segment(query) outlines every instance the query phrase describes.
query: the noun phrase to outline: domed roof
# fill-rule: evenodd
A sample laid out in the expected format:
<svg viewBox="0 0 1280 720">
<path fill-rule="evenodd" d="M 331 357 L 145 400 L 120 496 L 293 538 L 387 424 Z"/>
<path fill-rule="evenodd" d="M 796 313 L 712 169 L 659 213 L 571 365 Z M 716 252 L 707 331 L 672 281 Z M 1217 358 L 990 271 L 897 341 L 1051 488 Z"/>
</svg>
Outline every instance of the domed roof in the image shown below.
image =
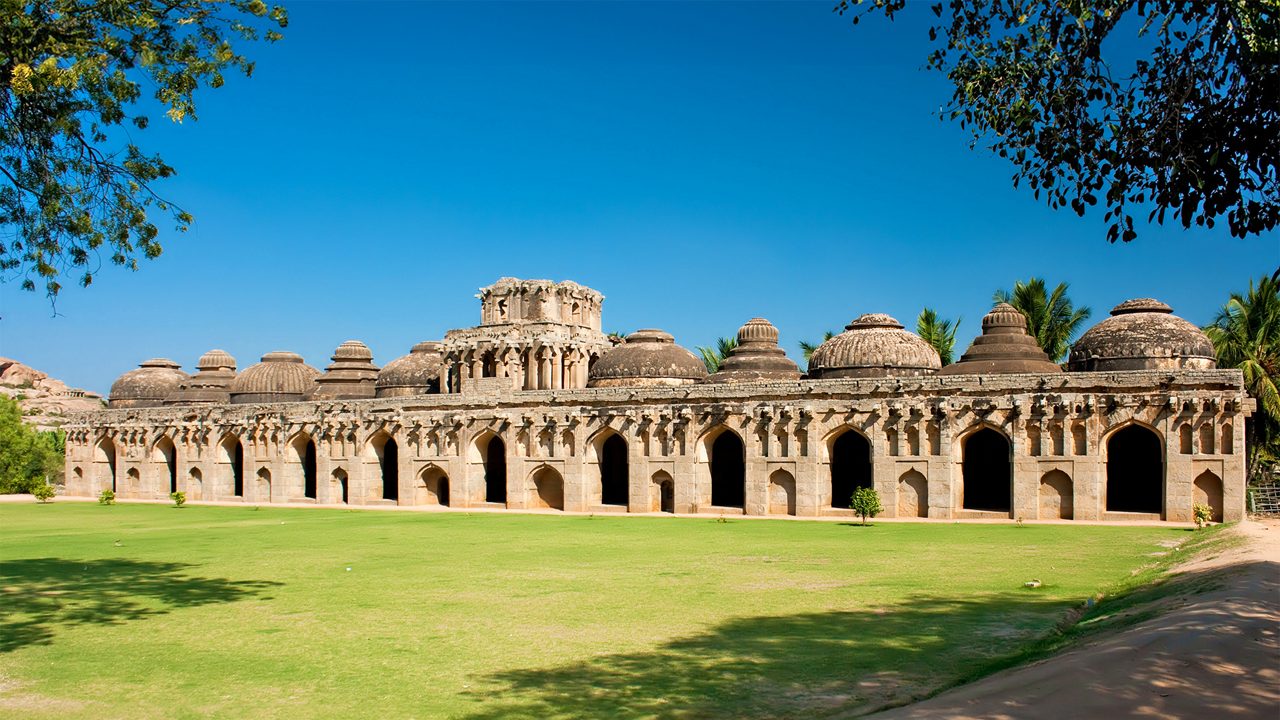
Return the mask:
<svg viewBox="0 0 1280 720">
<path fill-rule="evenodd" d="M 412 346 L 409 354 L 391 361 L 378 373 L 375 384 L 376 397 L 396 397 L 440 393 L 439 375 L 443 364 L 443 346 L 441 342 L 425 341 Z"/>
<path fill-rule="evenodd" d="M 317 379 L 306 399 L 366 399 L 375 397 L 375 382 L 380 371 L 372 362 L 372 352 L 363 342 L 350 340 L 341 344 L 331 357 L 331 363 Z"/>
<path fill-rule="evenodd" d="M 182 383 L 175 392 L 168 396 L 165 401 L 165 405 L 211 404 L 223 404 L 229 402 L 229 389 L 236 376 L 236 361 L 231 355 L 220 349 L 213 349 L 202 355 L 196 363 L 197 373 Z"/>
<path fill-rule="evenodd" d="M 172 360 L 161 358 L 153 358 L 140 364 L 138 368 L 124 373 L 112 384 L 107 403 L 110 408 L 156 407 L 163 405 L 166 398 L 178 389 L 181 383 L 188 379 L 188 375 L 180 370 L 180 365 Z"/>
<path fill-rule="evenodd" d="M 263 355 L 260 363 L 251 366 L 240 373 L 230 387 L 230 402 L 237 404 L 301 401 L 312 388 L 316 377 L 321 374 L 318 370 L 306 364 L 301 356 L 293 352 L 275 351 Z"/>
<path fill-rule="evenodd" d="M 797 380 L 801 374 L 796 364 L 788 358 L 778 344 L 779 336 L 777 328 L 764 318 L 753 318 L 741 327 L 737 334 L 737 345 L 723 361 L 718 371 L 709 377 L 712 382 L 748 382 L 768 380 Z"/>
<path fill-rule="evenodd" d="M 1157 300 L 1144 298 L 1125 301 L 1112 309 L 1111 315 L 1084 333 L 1072 348 L 1067 369 L 1074 371 L 1209 369 L 1216 367 L 1216 356 L 1212 343 L 1198 326 L 1173 314 L 1171 307 Z"/>
<path fill-rule="evenodd" d="M 672 335 L 658 329 L 643 329 L 630 334 L 624 343 L 607 351 L 590 370 L 588 387 L 658 386 L 691 384 L 708 378 L 704 363 L 691 352 L 675 343 Z"/>
<path fill-rule="evenodd" d="M 888 314 L 863 314 L 845 327 L 845 331 L 821 344 L 811 355 L 809 363 L 809 376 L 817 378 L 913 376 L 934 374 L 942 365 L 936 351 L 920 337 L 903 329 L 902 324 Z"/>
<path fill-rule="evenodd" d="M 999 303 L 982 319 L 982 333 L 974 339 L 971 345 L 959 361 L 942 368 L 938 375 L 1023 373 L 1053 373 L 1062 372 L 1061 367 L 1052 361 L 1028 332 L 1026 318 L 1018 309 L 1007 303 Z"/>
</svg>

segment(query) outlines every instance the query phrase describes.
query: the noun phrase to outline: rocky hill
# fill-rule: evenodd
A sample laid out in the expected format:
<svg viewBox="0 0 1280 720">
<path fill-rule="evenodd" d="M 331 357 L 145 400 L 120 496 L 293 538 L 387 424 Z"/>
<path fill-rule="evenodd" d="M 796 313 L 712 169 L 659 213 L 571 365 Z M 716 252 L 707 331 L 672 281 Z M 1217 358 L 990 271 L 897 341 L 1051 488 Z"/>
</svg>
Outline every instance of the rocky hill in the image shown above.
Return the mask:
<svg viewBox="0 0 1280 720">
<path fill-rule="evenodd" d="M 66 420 L 67 414 L 103 408 L 105 404 L 102 397 L 95 393 L 69 387 L 63 382 L 13 359 L 0 357 L 0 393 L 16 399 L 23 414 L 24 421 L 40 430 L 53 430 L 59 428 Z"/>
</svg>

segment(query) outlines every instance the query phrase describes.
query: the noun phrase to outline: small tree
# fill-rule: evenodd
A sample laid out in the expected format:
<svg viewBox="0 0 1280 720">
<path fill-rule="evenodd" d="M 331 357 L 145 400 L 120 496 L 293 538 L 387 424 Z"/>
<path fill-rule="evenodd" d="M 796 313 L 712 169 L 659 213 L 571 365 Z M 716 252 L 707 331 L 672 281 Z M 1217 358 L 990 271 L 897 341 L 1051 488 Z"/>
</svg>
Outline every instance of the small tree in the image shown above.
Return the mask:
<svg viewBox="0 0 1280 720">
<path fill-rule="evenodd" d="M 185 491 L 177 491 L 170 493 L 170 499 L 174 501 L 175 506 L 180 508 L 184 506 L 186 499 Z"/>
<path fill-rule="evenodd" d="M 877 492 L 871 487 L 860 487 L 853 494 L 850 506 L 862 519 L 862 524 L 866 526 L 868 517 L 874 518 L 883 508 Z"/>
<path fill-rule="evenodd" d="M 102 490 L 98 499 L 99 504 L 106 505 L 111 505 L 115 504 L 115 492 L 109 488 Z"/>
<path fill-rule="evenodd" d="M 55 495 L 55 488 L 46 482 L 36 486 L 32 489 L 31 493 L 38 502 L 43 503 L 47 503 L 51 501 Z"/>
<path fill-rule="evenodd" d="M 1193 508 L 1194 521 L 1196 525 L 1197 529 L 1203 528 L 1209 524 L 1213 515 L 1213 511 L 1211 507 L 1201 504 L 1196 504 Z"/>
</svg>

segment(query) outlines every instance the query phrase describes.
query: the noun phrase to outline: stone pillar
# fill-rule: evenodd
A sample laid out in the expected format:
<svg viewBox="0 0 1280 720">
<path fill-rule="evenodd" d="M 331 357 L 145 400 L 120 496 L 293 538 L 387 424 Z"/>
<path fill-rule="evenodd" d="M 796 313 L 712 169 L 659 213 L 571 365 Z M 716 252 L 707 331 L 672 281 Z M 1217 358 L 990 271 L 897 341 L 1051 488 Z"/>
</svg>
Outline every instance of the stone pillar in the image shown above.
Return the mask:
<svg viewBox="0 0 1280 720">
<path fill-rule="evenodd" d="M 561 350 L 557 348 L 552 350 L 550 358 L 551 369 L 550 388 L 554 390 L 561 389 L 562 382 L 563 355 Z"/>
</svg>

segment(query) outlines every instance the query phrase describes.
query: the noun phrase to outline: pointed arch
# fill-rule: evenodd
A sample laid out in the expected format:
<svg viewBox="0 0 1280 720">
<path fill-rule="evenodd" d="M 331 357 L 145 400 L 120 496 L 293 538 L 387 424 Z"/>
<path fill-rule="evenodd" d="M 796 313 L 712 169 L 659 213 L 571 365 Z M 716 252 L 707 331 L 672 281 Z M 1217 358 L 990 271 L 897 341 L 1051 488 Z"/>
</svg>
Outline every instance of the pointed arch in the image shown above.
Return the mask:
<svg viewBox="0 0 1280 720">
<path fill-rule="evenodd" d="M 745 445 L 741 437 L 731 428 L 721 425 L 704 434 L 699 450 L 705 454 L 709 469 L 711 484 L 711 505 L 717 507 L 745 508 Z"/>
<path fill-rule="evenodd" d="M 94 481 L 98 484 L 100 489 L 110 489 L 114 492 L 119 492 L 117 480 L 117 453 L 114 441 L 108 437 L 103 437 L 95 444 L 93 465 Z"/>
<path fill-rule="evenodd" d="M 398 502 L 399 498 L 399 451 L 398 444 L 393 436 L 384 429 L 380 429 L 369 437 L 365 445 L 365 456 L 368 461 L 376 463 L 376 473 L 381 485 L 380 498 L 387 501 Z"/>
<path fill-rule="evenodd" d="M 962 469 L 962 509 L 999 512 L 1012 512 L 1012 456 L 1011 443 L 1003 432 L 990 425 L 983 424 L 974 427 L 961 437 Z"/>
<path fill-rule="evenodd" d="M 310 434 L 304 431 L 299 431 L 292 436 L 287 444 L 288 449 L 287 456 L 293 477 L 293 487 L 301 487 L 303 497 L 314 500 L 318 498 L 317 458 L 316 445 Z"/>
<path fill-rule="evenodd" d="M 1229 420 L 1222 425 L 1221 434 L 1220 452 L 1223 454 L 1234 454 L 1234 429 L 1232 424 Z"/>
<path fill-rule="evenodd" d="M 653 474 L 651 481 L 652 495 L 651 493 L 653 511 L 668 513 L 675 513 L 675 499 L 674 482 L 670 474 L 664 471 L 660 470 Z"/>
<path fill-rule="evenodd" d="M 449 479 L 447 473 L 441 468 L 434 464 L 429 464 L 419 472 L 416 487 L 416 500 L 415 504 L 449 506 L 450 502 L 449 493 Z"/>
<path fill-rule="evenodd" d="M 1211 521 L 1221 523 L 1224 517 L 1224 491 L 1222 479 L 1210 470 L 1205 470 L 1196 477 L 1193 484 L 1194 488 L 1194 505 L 1201 505 L 1208 506 L 1211 510 Z"/>
<path fill-rule="evenodd" d="M 606 427 L 593 435 L 589 441 L 592 458 L 596 463 L 599 480 L 599 499 L 601 505 L 629 506 L 629 448 L 625 437 L 611 428 Z"/>
<path fill-rule="evenodd" d="M 216 481 L 221 485 L 221 489 L 214 492 L 225 492 L 234 497 L 241 497 L 245 496 L 244 467 L 244 452 L 243 445 L 237 435 L 229 432 L 223 435 L 218 444 L 217 468 L 219 477 Z"/>
<path fill-rule="evenodd" d="M 1131 422 L 1113 428 L 1105 437 L 1107 478 L 1105 508 L 1111 512 L 1163 513 L 1164 485 L 1164 444 L 1158 432 L 1144 424 Z M 1184 425 L 1188 433 L 1190 425 Z"/>
<path fill-rule="evenodd" d="M 335 499 L 342 504 L 349 504 L 349 480 L 348 475 L 345 469 L 339 467 L 334 469 L 331 474 L 330 498 Z"/>
<path fill-rule="evenodd" d="M 166 434 L 161 434 L 152 445 L 151 458 L 153 462 L 161 464 L 165 470 L 164 478 L 165 486 L 164 495 L 168 495 L 178 491 L 177 452 L 175 442 Z"/>
<path fill-rule="evenodd" d="M 928 483 L 926 477 L 916 469 L 911 469 L 900 476 L 898 484 L 898 501 L 897 505 L 898 517 L 928 518 Z"/>
<path fill-rule="evenodd" d="M 203 499 L 203 475 L 200 469 L 196 467 L 189 468 L 185 491 L 191 500 L 199 500 Z"/>
<path fill-rule="evenodd" d="M 853 493 L 860 487 L 873 487 L 872 445 L 866 436 L 852 426 L 845 426 L 841 430 L 828 436 L 829 478 L 830 506 L 834 508 L 849 508 Z"/>
<path fill-rule="evenodd" d="M 564 482 L 559 472 L 551 466 L 541 465 L 532 472 L 530 476 L 534 491 L 532 506 L 547 509 L 564 510 Z"/>
<path fill-rule="evenodd" d="M 272 488 L 272 477 L 269 469 L 264 467 L 258 470 L 256 476 L 255 495 L 254 500 L 260 502 L 271 502 L 272 498 L 271 490 Z"/>
<path fill-rule="evenodd" d="M 1211 420 L 1199 425 L 1199 451 L 1203 454 L 1216 454 L 1215 443 L 1215 428 Z"/>
<path fill-rule="evenodd" d="M 1064 519 L 1069 520 L 1074 518 L 1074 493 L 1072 479 L 1063 470 L 1055 469 L 1044 474 L 1041 478 L 1038 493 L 1038 519 Z"/>
<path fill-rule="evenodd" d="M 767 504 L 768 514 L 795 516 L 797 512 L 796 505 L 796 483 L 792 474 L 784 469 L 777 469 L 769 477 Z"/>
<path fill-rule="evenodd" d="M 484 430 L 475 436 L 469 448 L 468 453 L 473 465 L 477 467 L 484 480 L 484 502 L 505 504 L 507 500 L 507 477 L 506 446 L 501 436 L 492 430 Z"/>
</svg>

